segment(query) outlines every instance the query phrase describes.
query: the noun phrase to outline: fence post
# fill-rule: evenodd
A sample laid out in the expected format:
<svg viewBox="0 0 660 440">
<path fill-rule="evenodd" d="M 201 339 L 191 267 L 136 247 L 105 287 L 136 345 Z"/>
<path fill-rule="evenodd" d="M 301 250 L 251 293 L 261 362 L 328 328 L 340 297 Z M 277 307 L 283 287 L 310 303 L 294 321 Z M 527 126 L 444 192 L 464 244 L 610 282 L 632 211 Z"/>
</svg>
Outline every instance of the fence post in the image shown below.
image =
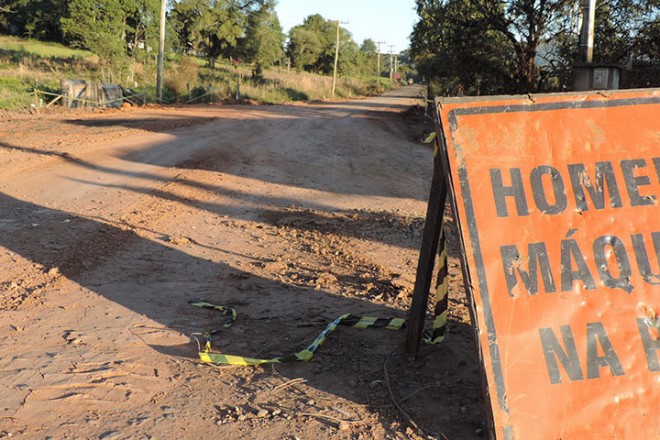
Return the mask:
<svg viewBox="0 0 660 440">
<path fill-rule="evenodd" d="M 38 90 L 36 89 L 34 90 L 35 102 L 35 109 L 37 114 L 40 114 L 39 103 Z"/>
</svg>

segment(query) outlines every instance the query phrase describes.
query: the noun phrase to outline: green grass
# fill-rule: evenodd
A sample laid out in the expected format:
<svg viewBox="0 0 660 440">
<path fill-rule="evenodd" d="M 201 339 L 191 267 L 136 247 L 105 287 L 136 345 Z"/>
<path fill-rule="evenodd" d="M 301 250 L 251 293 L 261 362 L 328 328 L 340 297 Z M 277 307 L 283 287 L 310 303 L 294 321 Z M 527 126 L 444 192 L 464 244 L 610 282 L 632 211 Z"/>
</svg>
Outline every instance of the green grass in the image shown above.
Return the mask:
<svg viewBox="0 0 660 440">
<path fill-rule="evenodd" d="M 37 40 L 23 39 L 17 37 L 0 35 L 0 51 L 6 53 L 17 53 L 42 58 L 75 59 L 90 59 L 95 58 L 94 54 L 85 50 L 70 48 L 60 44 L 54 43 L 42 42 Z"/>
<path fill-rule="evenodd" d="M 0 77 L 0 89 L 5 90 L 9 92 L 16 91 L 22 91 L 25 89 L 25 85 L 24 81 L 18 78 L 12 77 Z"/>
<path fill-rule="evenodd" d="M 8 109 L 29 107 L 34 101 L 34 97 L 31 93 L 32 88 L 29 84 L 19 78 L 11 77 L 0 77 L 0 109 L 6 110 Z"/>
</svg>

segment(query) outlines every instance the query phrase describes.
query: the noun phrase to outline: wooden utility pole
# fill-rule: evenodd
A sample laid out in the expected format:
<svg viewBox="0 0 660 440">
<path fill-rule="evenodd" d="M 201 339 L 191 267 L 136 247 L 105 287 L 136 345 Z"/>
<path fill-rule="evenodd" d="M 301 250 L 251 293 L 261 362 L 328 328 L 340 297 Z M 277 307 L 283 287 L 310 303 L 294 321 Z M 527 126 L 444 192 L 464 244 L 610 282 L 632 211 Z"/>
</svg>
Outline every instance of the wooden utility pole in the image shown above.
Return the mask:
<svg viewBox="0 0 660 440">
<path fill-rule="evenodd" d="M 334 99 L 335 95 L 336 85 L 337 70 L 338 64 L 339 46 L 340 28 L 340 24 L 346 24 L 349 22 L 337 20 L 333 20 L 336 24 L 336 44 L 334 61 L 333 76 L 331 95 L 331 99 Z"/>
<path fill-rule="evenodd" d="M 395 45 L 388 45 L 388 46 L 390 49 L 390 71 L 389 78 L 391 82 L 393 78 L 394 69 L 393 58 L 393 52 Z"/>
<path fill-rule="evenodd" d="M 164 62 L 165 40 L 166 11 L 166 0 L 161 0 L 160 23 L 159 45 L 159 49 L 157 63 L 157 95 L 158 101 L 162 103 L 163 81 Z"/>
</svg>

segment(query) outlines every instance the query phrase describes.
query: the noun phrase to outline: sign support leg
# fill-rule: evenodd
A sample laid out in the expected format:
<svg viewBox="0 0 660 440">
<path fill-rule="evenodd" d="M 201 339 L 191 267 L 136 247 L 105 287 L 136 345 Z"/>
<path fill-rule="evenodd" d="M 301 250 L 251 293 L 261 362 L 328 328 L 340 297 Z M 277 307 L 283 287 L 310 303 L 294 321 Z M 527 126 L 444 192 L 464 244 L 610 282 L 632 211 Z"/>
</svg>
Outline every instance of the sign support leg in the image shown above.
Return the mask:
<svg viewBox="0 0 660 440">
<path fill-rule="evenodd" d="M 438 247 L 447 190 L 440 153 L 436 151 L 434 162 L 433 176 L 421 246 L 411 308 L 409 313 L 405 353 L 410 354 L 417 353 L 423 333 L 425 313 L 427 308 L 436 254 Z"/>
</svg>

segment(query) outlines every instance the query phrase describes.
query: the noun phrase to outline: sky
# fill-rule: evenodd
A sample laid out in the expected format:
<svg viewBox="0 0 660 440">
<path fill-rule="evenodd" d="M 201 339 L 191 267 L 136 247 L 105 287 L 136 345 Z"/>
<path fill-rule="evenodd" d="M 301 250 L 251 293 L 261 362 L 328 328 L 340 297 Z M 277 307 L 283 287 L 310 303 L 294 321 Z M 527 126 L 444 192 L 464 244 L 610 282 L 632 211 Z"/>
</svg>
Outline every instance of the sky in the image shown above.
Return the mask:
<svg viewBox="0 0 660 440">
<path fill-rule="evenodd" d="M 386 43 L 380 46 L 383 53 L 390 53 L 390 45 L 394 45 L 393 52 L 397 53 L 409 47 L 409 42 L 408 38 L 417 19 L 414 9 L 415 0 L 279 0 L 276 9 L 280 22 L 285 33 L 295 26 L 303 23 L 306 17 L 317 13 L 330 20 L 338 20 L 350 22 L 341 26 L 351 32 L 354 41 L 360 46 L 365 39 L 370 38 L 376 42 L 381 41 Z"/>
</svg>

